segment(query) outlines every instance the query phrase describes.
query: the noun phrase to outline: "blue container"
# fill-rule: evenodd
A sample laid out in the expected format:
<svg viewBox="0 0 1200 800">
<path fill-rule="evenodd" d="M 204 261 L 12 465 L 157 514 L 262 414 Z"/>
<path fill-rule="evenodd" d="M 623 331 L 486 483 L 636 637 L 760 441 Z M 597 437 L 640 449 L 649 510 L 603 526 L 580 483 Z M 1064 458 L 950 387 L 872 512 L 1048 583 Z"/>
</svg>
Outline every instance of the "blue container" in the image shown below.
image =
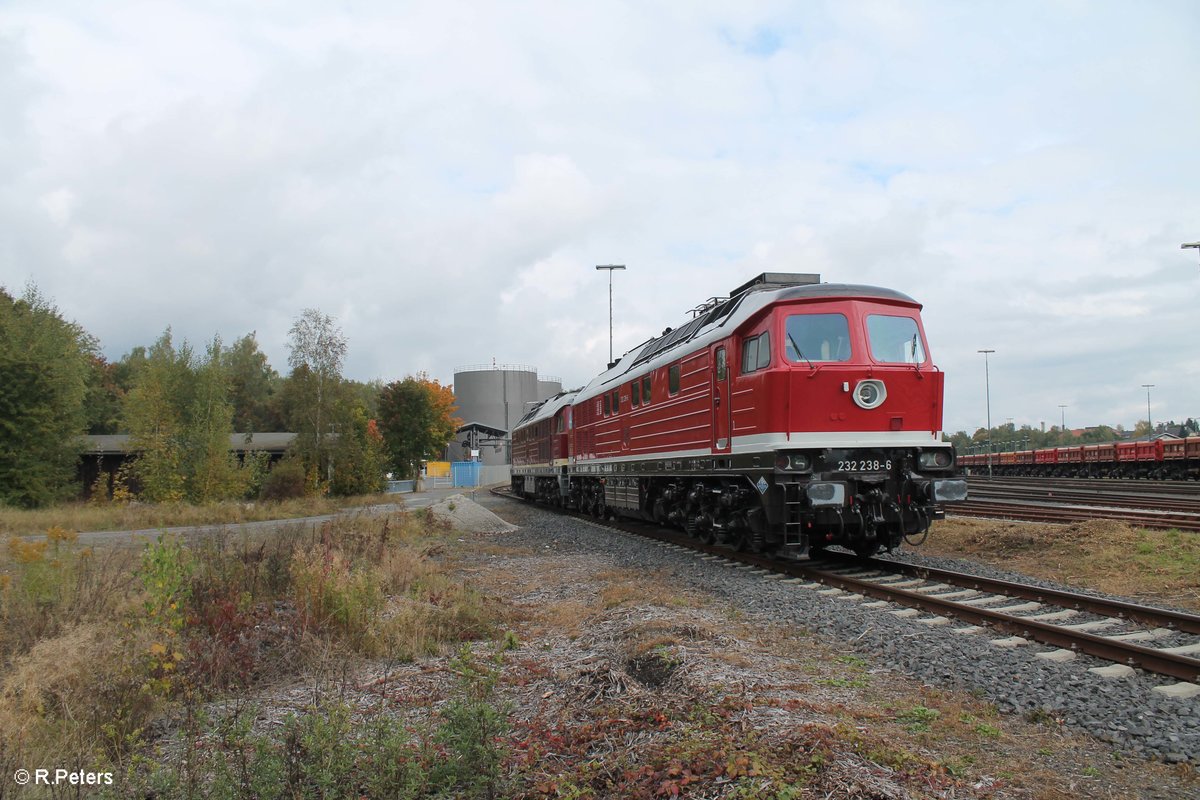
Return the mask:
<svg viewBox="0 0 1200 800">
<path fill-rule="evenodd" d="M 451 467 L 451 471 L 454 487 L 469 487 L 474 488 L 480 486 L 480 462 L 474 461 L 469 461 L 465 462 L 452 462 Z"/>
</svg>

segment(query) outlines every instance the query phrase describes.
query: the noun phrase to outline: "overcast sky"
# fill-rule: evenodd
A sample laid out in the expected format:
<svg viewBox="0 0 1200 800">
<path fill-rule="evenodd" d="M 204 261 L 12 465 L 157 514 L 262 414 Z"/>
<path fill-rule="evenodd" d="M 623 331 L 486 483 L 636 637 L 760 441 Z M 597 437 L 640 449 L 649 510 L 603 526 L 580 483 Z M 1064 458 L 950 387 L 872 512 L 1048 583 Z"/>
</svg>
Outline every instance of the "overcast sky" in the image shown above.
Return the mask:
<svg viewBox="0 0 1200 800">
<path fill-rule="evenodd" d="M 615 345 L 618 353 L 687 318 L 687 309 L 764 271 L 820 272 L 826 281 L 891 286 L 921 301 L 934 360 L 947 374 L 945 429 L 976 429 L 986 418 L 982 348 L 991 348 L 991 421 L 1055 425 L 1065 404 L 1067 425 L 1134 423 L 1145 416 L 1149 382 L 1154 420 L 1200 417 L 1200 254 L 1179 244 L 1200 240 L 1200 4 L 1193 2 L 542 2 L 229 2 L 0 0 L 0 284 L 16 294 L 30 280 L 97 338 L 110 360 L 154 339 L 168 326 L 194 344 L 253 332 L 277 369 L 286 370 L 286 330 L 304 307 L 335 316 L 349 340 L 348 377 L 391 381 L 420 370 L 449 383 L 457 366 L 489 362 L 528 364 L 577 386 L 603 368 L 608 348 L 606 262 L 629 265 L 615 276 Z"/>
</svg>

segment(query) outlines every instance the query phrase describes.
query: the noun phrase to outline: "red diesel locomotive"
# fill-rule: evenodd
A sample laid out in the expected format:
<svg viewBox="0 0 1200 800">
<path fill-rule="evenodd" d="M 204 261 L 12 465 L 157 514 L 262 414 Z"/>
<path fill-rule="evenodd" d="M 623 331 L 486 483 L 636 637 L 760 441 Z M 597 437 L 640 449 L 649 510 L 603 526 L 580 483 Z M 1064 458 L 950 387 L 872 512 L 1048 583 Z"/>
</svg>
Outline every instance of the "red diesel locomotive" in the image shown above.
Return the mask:
<svg viewBox="0 0 1200 800">
<path fill-rule="evenodd" d="M 797 554 L 839 544 L 863 556 L 898 546 L 904 537 L 924 533 L 932 520 L 943 517 L 942 503 L 966 499 L 966 481 L 956 476 L 954 450 L 941 436 L 944 374 L 931 361 L 916 301 L 898 292 L 876 287 L 819 283 L 819 276 L 764 273 L 721 300 L 711 301 L 687 323 L 633 349 L 581 390 L 560 394 L 528 412 L 512 434 L 513 492 L 528 497 L 601 515 L 611 513 L 677 525 L 700 539 L 763 552 L 785 548 Z"/>
</svg>

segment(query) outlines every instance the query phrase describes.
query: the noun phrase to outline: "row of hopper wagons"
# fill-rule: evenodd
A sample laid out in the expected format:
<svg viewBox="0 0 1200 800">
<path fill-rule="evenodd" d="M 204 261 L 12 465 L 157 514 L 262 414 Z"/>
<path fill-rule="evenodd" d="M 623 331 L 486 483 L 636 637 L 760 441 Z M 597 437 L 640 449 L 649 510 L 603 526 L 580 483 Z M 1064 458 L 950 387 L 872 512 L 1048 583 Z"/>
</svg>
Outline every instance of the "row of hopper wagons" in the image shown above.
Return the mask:
<svg viewBox="0 0 1200 800">
<path fill-rule="evenodd" d="M 990 453 L 991 474 L 1001 476 L 1112 478 L 1167 480 L 1200 480 L 1200 435 L 1186 438 L 1127 441 Z M 969 475 L 989 475 L 989 453 L 958 455 L 957 462 Z"/>
</svg>

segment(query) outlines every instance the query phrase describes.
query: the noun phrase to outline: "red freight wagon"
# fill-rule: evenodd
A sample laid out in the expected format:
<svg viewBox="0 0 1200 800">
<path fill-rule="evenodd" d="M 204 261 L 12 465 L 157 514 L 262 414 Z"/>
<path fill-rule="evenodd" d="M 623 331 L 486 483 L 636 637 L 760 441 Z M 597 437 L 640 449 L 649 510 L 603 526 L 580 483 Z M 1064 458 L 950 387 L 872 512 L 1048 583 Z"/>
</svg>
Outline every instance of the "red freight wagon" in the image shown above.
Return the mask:
<svg viewBox="0 0 1200 800">
<path fill-rule="evenodd" d="M 1139 462 L 1157 462 L 1162 460 L 1163 456 L 1163 444 L 1162 440 L 1152 440 L 1150 441 L 1142 441 L 1136 442 L 1136 457 Z"/>
<path fill-rule="evenodd" d="M 1007 452 L 1001 452 L 999 455 L 999 464 L 1007 466 L 1016 464 L 1016 453 L 1009 451 Z"/>
<path fill-rule="evenodd" d="M 1037 464 L 1056 464 L 1058 460 L 1057 457 L 1057 451 L 1053 448 L 1047 448 L 1034 451 L 1034 462 Z"/>
<path fill-rule="evenodd" d="M 1017 452 L 1015 460 L 1017 464 L 1026 465 L 1035 463 L 1034 458 L 1034 450 L 1023 450 Z"/>
<path fill-rule="evenodd" d="M 1116 445 L 1113 443 L 1105 443 L 1107 444 L 1088 445 L 1083 448 L 1083 460 L 1087 463 L 1109 463 L 1116 460 Z"/>
<path fill-rule="evenodd" d="M 1116 453 L 1116 461 L 1124 463 L 1133 462 L 1137 460 L 1137 442 L 1120 442 L 1115 445 Z"/>
<path fill-rule="evenodd" d="M 1058 463 L 1083 463 L 1083 449 L 1080 445 L 1074 447 L 1061 447 L 1056 449 L 1058 461 Z"/>
</svg>

